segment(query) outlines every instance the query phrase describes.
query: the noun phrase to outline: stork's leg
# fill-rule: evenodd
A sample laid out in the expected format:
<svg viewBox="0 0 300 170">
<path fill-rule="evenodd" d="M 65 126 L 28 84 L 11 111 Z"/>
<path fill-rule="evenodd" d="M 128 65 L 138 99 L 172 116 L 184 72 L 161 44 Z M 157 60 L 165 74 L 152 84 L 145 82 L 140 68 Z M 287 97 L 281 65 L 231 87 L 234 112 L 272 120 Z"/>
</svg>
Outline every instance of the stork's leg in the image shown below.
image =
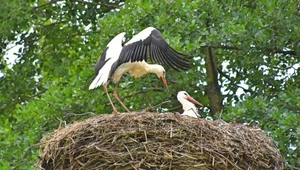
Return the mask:
<svg viewBox="0 0 300 170">
<path fill-rule="evenodd" d="M 119 113 L 118 112 L 113 103 L 108 93 L 107 89 L 106 85 L 107 87 L 107 84 L 105 84 L 104 83 L 103 88 L 108 98 L 113 109 L 113 113 L 115 114 Z"/>
<path fill-rule="evenodd" d="M 125 107 L 126 111 L 130 113 L 130 111 L 123 103 L 119 98 L 117 93 L 118 83 L 119 82 L 116 82 L 113 95 L 114 95 L 114 96 L 123 107 L 124 109 Z"/>
</svg>

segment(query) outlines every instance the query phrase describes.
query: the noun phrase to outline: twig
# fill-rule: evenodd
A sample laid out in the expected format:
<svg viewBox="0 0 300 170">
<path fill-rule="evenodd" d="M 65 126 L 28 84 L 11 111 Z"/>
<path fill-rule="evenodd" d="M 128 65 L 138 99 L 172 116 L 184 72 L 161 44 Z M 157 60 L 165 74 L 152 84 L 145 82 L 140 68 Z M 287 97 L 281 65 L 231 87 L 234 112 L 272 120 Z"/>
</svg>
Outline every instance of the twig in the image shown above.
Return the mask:
<svg viewBox="0 0 300 170">
<path fill-rule="evenodd" d="M 128 97 L 134 96 L 138 94 L 143 93 L 150 91 L 163 91 L 166 89 L 160 88 L 152 87 L 154 88 L 149 88 L 145 90 L 142 90 L 136 91 L 127 95 L 120 97 L 120 100 L 122 100 Z M 105 106 L 109 106 L 111 104 L 109 102 L 105 104 Z M 116 100 L 115 99 L 113 102 L 114 104 L 118 102 Z"/>
<path fill-rule="evenodd" d="M 223 108 L 220 113 L 218 118 L 221 119 L 223 111 Z"/>
<path fill-rule="evenodd" d="M 172 121 L 171 123 L 170 134 L 170 138 L 174 137 L 173 136 L 173 132 Z"/>
<path fill-rule="evenodd" d="M 32 144 L 29 146 L 25 148 L 24 156 L 26 156 L 33 147 L 36 147 L 41 145 L 41 143 L 39 142 Z"/>
<path fill-rule="evenodd" d="M 288 66 L 284 68 L 281 68 L 276 66 L 272 67 L 279 70 L 286 70 L 291 69 L 291 68 L 295 70 L 297 68 L 293 67 L 297 64 L 293 64 L 293 65 Z"/>
<path fill-rule="evenodd" d="M 220 153 L 214 150 L 206 148 L 207 151 L 212 152 L 219 156 L 220 157 L 221 157 L 226 160 L 227 160 L 227 162 L 233 166 L 235 168 L 239 170 L 241 170 L 241 168 L 233 162 L 229 160 L 230 159 Z"/>
<path fill-rule="evenodd" d="M 251 94 L 255 94 L 255 92 L 250 89 L 247 89 L 239 85 L 227 75 L 219 68 L 217 68 L 219 74 L 224 77 L 232 83 L 236 85 L 237 87 L 241 88 L 246 92 L 250 92 Z"/>
<path fill-rule="evenodd" d="M 59 119 L 59 123 L 60 121 L 58 129 L 65 127 L 66 127 L 67 123 L 67 122 L 61 119 Z"/>
<path fill-rule="evenodd" d="M 76 0 L 74 1 L 73 2 L 73 3 L 76 2 L 87 4 L 90 4 L 94 6 L 98 5 L 105 6 L 112 9 L 114 8 L 118 8 L 122 6 L 124 4 L 118 5 L 120 4 L 116 4 L 110 3 L 112 4 L 106 3 L 101 2 L 103 3 L 90 2 L 81 0 Z M 36 10 L 35 9 L 43 7 L 48 5 L 51 4 L 61 1 L 62 0 L 53 0 L 37 6 L 35 6 L 28 10 L 30 13 L 32 10 Z"/>
<path fill-rule="evenodd" d="M 150 106 L 140 111 L 141 112 L 146 112 L 153 109 L 158 107 L 164 104 L 169 103 L 172 101 L 170 100 L 166 100 L 168 101 L 164 101 L 154 106 Z"/>
<path fill-rule="evenodd" d="M 177 106 L 176 106 L 167 110 L 170 112 L 171 112 L 178 109 L 182 107 L 183 106 L 179 105 Z"/>
<path fill-rule="evenodd" d="M 36 6 L 35 6 L 28 10 L 30 12 L 35 9 L 43 7 L 50 4 L 55 3 L 61 0 L 52 0 L 54 1 L 50 1 L 46 3 Z"/>
<path fill-rule="evenodd" d="M 111 4 L 100 2 L 101 3 L 91 2 L 80 0 L 76 0 L 76 2 L 87 4 L 105 6 L 111 8 L 118 8 L 122 6 L 122 5 L 115 4 Z"/>
<path fill-rule="evenodd" d="M 126 145 L 124 145 L 130 156 L 133 161 L 134 159 L 131 153 Z"/>
<path fill-rule="evenodd" d="M 68 20 L 60 20 L 62 21 L 53 22 L 49 24 L 39 24 L 45 27 L 56 26 L 54 25 L 63 24 L 69 22 Z"/>
<path fill-rule="evenodd" d="M 19 103 L 23 102 L 36 97 L 46 92 L 48 90 L 43 90 L 31 96 L 25 97 L 23 98 L 25 99 L 16 100 L 12 101 L 14 100 L 11 101 L 7 104 L 0 108 L 0 112 L 1 112 L 10 107 L 13 105 L 15 105 Z"/>
<path fill-rule="evenodd" d="M 93 112 L 87 112 L 79 114 L 78 114 L 71 112 L 69 112 L 65 114 L 65 117 L 70 116 L 82 116 L 90 114 L 91 115 L 97 115 Z"/>
<path fill-rule="evenodd" d="M 300 170 L 300 168 L 298 168 L 294 166 L 287 163 L 286 164 L 287 168 L 288 167 L 292 170 Z"/>
<path fill-rule="evenodd" d="M 146 144 L 148 142 L 147 139 L 147 134 L 145 130 L 144 129 L 145 140 Z M 147 151 L 147 150 L 146 149 L 146 151 Z"/>
<path fill-rule="evenodd" d="M 291 55 L 297 55 L 297 52 L 293 50 L 284 50 L 272 48 L 258 48 L 256 49 L 264 52 L 277 53 L 288 55 L 286 54 Z M 245 50 L 239 47 L 235 46 L 218 45 L 205 45 L 200 47 L 204 47 L 209 48 L 207 47 L 214 48 L 219 48 L 223 49 L 236 50 Z M 255 49 L 255 47 L 248 47 L 251 49 Z"/>
</svg>

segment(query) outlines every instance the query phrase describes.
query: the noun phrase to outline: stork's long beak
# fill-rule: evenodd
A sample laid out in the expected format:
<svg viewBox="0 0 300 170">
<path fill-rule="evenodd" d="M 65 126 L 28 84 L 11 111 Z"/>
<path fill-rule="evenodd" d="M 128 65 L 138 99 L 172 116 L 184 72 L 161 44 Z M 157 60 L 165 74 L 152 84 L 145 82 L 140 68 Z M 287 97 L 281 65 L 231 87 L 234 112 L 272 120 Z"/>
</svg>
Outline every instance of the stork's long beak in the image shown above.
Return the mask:
<svg viewBox="0 0 300 170">
<path fill-rule="evenodd" d="M 204 105 L 199 102 L 193 98 L 189 96 L 186 98 L 186 99 L 191 102 L 195 104 L 203 107 Z"/>
<path fill-rule="evenodd" d="M 165 77 L 160 77 L 161 80 L 167 91 L 168 91 L 168 89 L 167 82 Z"/>
</svg>

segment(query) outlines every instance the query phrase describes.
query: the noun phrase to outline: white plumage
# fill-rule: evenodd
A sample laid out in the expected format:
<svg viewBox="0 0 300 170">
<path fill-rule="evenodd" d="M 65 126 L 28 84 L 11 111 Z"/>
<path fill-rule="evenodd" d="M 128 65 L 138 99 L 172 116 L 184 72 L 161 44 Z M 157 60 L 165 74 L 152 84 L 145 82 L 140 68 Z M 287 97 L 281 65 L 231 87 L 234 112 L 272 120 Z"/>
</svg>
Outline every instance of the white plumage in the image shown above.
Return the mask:
<svg viewBox="0 0 300 170">
<path fill-rule="evenodd" d="M 93 89 L 98 87 L 102 85 L 107 96 L 113 108 L 113 112 L 116 113 L 118 112 L 115 107 L 108 94 L 107 90 L 107 86 L 111 80 L 116 83 L 113 95 L 125 109 L 129 112 L 129 110 L 123 103 L 119 98 L 117 94 L 117 89 L 120 79 L 124 73 L 128 72 L 136 78 L 148 73 L 155 73 L 162 81 L 165 87 L 167 88 L 167 84 L 165 76 L 165 69 L 160 64 L 164 64 L 178 71 L 181 70 L 187 70 L 190 66 L 190 62 L 185 55 L 176 51 L 171 47 L 167 43 L 162 37 L 160 32 L 156 28 L 152 27 L 148 27 L 135 36 L 130 40 L 122 47 L 122 42 L 125 38 L 124 39 L 125 33 L 124 32 L 119 34 L 110 41 L 102 53 L 96 64 L 95 71 L 95 78 L 91 84 L 90 83 L 89 89 Z M 159 63 L 159 64 L 148 64 L 147 61 L 148 57 L 151 61 Z"/>
<path fill-rule="evenodd" d="M 182 104 L 182 107 L 184 111 L 182 114 L 183 115 L 184 115 L 192 117 L 197 118 L 201 117 L 198 112 L 198 110 L 196 106 L 194 105 L 196 104 L 200 106 L 204 106 L 199 102 L 197 101 L 193 98 L 186 92 L 184 91 L 180 91 L 179 93 L 178 91 L 177 97 L 178 101 Z"/>
<path fill-rule="evenodd" d="M 122 40 L 124 39 L 125 33 L 123 32 L 119 34 L 110 41 L 107 46 L 109 48 L 113 48 L 113 50 L 109 50 L 106 54 L 105 61 L 104 61 L 105 63 L 101 69 L 99 71 L 96 77 L 90 85 L 89 88 L 89 90 L 96 88 L 108 82 L 110 72 L 107 70 L 110 70 L 112 65 L 117 61 L 122 50 Z"/>
<path fill-rule="evenodd" d="M 152 31 L 156 29 L 153 27 L 149 27 L 145 29 L 140 32 L 125 44 L 126 45 L 133 44 L 131 43 L 137 42 L 142 40 L 142 41 L 149 37 Z"/>
</svg>

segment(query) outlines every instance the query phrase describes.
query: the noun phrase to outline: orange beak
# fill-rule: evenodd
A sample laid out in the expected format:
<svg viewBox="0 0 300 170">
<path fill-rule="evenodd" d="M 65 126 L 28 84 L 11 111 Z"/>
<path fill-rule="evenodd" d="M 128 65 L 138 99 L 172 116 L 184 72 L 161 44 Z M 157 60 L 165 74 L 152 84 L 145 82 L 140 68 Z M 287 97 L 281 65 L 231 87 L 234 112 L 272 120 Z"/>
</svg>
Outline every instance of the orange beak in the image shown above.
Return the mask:
<svg viewBox="0 0 300 170">
<path fill-rule="evenodd" d="M 195 104 L 203 107 L 204 105 L 199 102 L 193 98 L 189 96 L 186 98 L 186 99 L 191 102 Z"/>
<path fill-rule="evenodd" d="M 168 90 L 167 82 L 165 77 L 160 77 L 161 80 L 166 89 Z"/>
</svg>

